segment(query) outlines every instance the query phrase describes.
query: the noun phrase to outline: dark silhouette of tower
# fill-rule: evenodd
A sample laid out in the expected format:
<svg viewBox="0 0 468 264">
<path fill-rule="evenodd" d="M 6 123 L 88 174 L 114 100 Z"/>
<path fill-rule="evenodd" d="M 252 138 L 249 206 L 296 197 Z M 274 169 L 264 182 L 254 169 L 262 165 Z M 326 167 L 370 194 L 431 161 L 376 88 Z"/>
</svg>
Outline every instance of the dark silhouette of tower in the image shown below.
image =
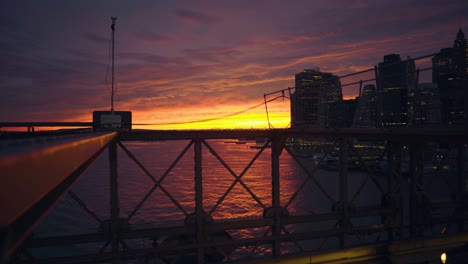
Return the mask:
<svg viewBox="0 0 468 264">
<path fill-rule="evenodd" d="M 399 54 L 390 54 L 384 56 L 384 61 L 378 64 L 377 91 L 379 95 L 379 104 L 381 125 L 387 127 L 403 127 L 407 125 L 408 101 L 408 86 L 415 84 L 415 65 L 413 60 L 402 61 Z"/>
<path fill-rule="evenodd" d="M 461 28 L 460 28 L 455 38 L 453 48 L 444 48 L 432 59 L 433 69 L 433 82 L 438 84 L 441 103 L 441 120 L 443 125 L 448 126 L 458 126 L 466 124 L 468 101 L 468 48 L 466 39 Z"/>
<path fill-rule="evenodd" d="M 448 78 L 449 75 L 453 75 L 454 71 L 453 54 L 453 48 L 444 48 L 432 58 L 432 64 L 433 68 L 432 73 L 432 81 L 433 83 L 437 83 L 441 82 L 445 79 Z M 454 76 L 449 76 L 452 77 Z"/>
<path fill-rule="evenodd" d="M 332 128 L 347 128 L 352 127 L 354 119 L 356 118 L 356 110 L 358 103 L 358 99 L 341 100 L 336 102 L 329 103 L 329 107 L 328 122 L 328 126 Z"/>
<path fill-rule="evenodd" d="M 305 69 L 305 70 L 295 75 L 295 90 L 291 97 L 291 128 L 300 127 L 300 128 L 311 127 L 327 127 L 329 124 L 329 104 L 335 102 L 342 100 L 341 84 L 338 77 L 329 73 L 320 72 L 319 70 L 309 69 Z"/>
<path fill-rule="evenodd" d="M 356 109 L 356 113 L 353 126 L 356 127 L 374 128 L 378 126 L 378 118 L 377 96 L 376 89 L 375 85 L 371 84 L 365 85 L 361 94 L 358 98 L 358 101 Z"/>
<path fill-rule="evenodd" d="M 460 28 L 454 41 L 453 54 L 453 59 L 455 75 L 460 78 L 466 78 L 468 74 L 468 50 L 467 41 L 461 28 Z"/>
</svg>

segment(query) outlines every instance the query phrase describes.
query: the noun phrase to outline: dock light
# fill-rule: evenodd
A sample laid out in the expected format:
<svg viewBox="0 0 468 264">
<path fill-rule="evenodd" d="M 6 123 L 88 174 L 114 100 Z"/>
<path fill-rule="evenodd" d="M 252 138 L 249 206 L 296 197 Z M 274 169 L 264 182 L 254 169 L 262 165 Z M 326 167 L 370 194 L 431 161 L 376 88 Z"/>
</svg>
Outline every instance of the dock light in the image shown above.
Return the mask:
<svg viewBox="0 0 468 264">
<path fill-rule="evenodd" d="M 441 261 L 441 264 L 446 264 L 447 256 L 445 252 L 443 253 L 442 253 L 440 257 Z"/>
</svg>

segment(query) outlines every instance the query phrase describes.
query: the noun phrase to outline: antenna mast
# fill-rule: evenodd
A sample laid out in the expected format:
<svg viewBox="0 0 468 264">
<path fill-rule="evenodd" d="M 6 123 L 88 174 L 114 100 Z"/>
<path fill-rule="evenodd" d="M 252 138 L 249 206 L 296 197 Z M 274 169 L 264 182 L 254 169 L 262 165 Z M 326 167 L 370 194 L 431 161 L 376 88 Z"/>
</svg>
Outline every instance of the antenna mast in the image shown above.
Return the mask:
<svg viewBox="0 0 468 264">
<path fill-rule="evenodd" d="M 117 18 L 118 17 L 111 17 L 112 23 L 111 27 L 112 31 L 112 84 L 111 103 L 111 113 L 113 116 L 114 112 L 114 73 L 114 44 L 115 26 L 115 22 Z"/>
</svg>

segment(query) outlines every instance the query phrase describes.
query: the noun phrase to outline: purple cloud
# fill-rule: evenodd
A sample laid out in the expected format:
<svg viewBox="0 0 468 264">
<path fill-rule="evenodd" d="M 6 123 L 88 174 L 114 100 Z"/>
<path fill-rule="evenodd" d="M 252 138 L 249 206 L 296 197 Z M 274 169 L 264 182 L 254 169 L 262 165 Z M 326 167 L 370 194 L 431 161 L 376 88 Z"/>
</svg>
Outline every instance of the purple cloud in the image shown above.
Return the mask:
<svg viewBox="0 0 468 264">
<path fill-rule="evenodd" d="M 181 20 L 187 23 L 194 24 L 210 24 L 216 21 L 218 19 L 214 16 L 212 16 L 204 14 L 200 12 L 190 10 L 182 9 L 177 9 L 175 12 L 176 16 Z"/>
<path fill-rule="evenodd" d="M 145 44 L 155 44 L 167 42 L 174 40 L 174 39 L 167 35 L 160 34 L 152 32 L 139 32 L 135 33 L 135 36 L 145 42 Z"/>
</svg>

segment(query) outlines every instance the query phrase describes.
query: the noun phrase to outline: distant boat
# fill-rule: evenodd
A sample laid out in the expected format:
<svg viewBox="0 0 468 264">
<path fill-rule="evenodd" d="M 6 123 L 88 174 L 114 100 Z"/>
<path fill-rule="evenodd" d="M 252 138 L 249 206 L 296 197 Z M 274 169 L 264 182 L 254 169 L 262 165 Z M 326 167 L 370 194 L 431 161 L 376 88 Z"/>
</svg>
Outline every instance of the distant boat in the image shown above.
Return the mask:
<svg viewBox="0 0 468 264">
<path fill-rule="evenodd" d="M 224 141 L 224 143 L 231 144 L 245 144 L 248 142 L 244 139 L 238 139 L 236 140 Z"/>
<path fill-rule="evenodd" d="M 266 147 L 264 148 L 269 148 L 272 146 L 269 144 L 265 146 L 265 144 L 257 144 L 255 145 L 251 145 L 250 148 L 255 149 L 260 149 Z"/>
<path fill-rule="evenodd" d="M 312 159 L 312 160 L 317 161 L 319 162 L 323 160 L 324 161 L 326 162 L 331 161 L 337 161 L 337 159 L 330 156 L 331 155 L 320 153 L 316 154 L 313 154 Z"/>
</svg>

